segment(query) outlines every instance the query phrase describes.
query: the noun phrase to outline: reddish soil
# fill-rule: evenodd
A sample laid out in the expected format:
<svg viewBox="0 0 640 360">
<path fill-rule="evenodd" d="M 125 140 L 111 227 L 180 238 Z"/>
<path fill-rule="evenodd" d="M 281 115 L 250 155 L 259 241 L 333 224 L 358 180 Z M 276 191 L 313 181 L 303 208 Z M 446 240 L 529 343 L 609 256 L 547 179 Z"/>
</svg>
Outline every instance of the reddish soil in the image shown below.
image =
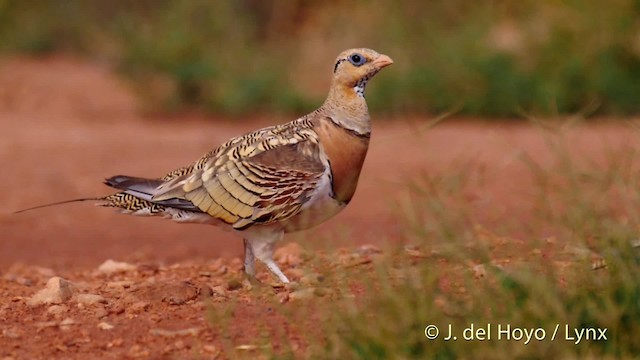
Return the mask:
<svg viewBox="0 0 640 360">
<path fill-rule="evenodd" d="M 13 211 L 55 201 L 106 194 L 111 191 L 100 182 L 106 177 L 119 174 L 154 177 L 188 163 L 224 140 L 252 129 L 291 119 L 271 117 L 233 121 L 201 116 L 141 116 L 132 92 L 105 67 L 60 56 L 43 60 L 16 58 L 0 60 L 0 152 L 2 195 L 0 206 L 0 273 L 0 358 L 92 357 L 217 357 L 225 347 L 223 339 L 231 337 L 234 344 L 241 344 L 258 331 L 253 324 L 280 321 L 268 311 L 270 298 L 287 297 L 287 291 L 279 290 L 266 294 L 229 291 L 229 281 L 241 270 L 242 243 L 237 235 L 201 225 L 180 225 L 161 219 L 122 216 L 86 203 L 70 204 L 13 215 Z M 507 218 L 520 222 L 526 218 L 532 191 L 532 171 L 522 159 L 526 154 L 543 167 L 552 167 L 555 157 L 546 142 L 548 136 L 535 125 L 447 120 L 430 129 L 426 119 L 410 118 L 405 121 L 381 121 L 374 116 L 374 135 L 356 196 L 345 211 L 316 229 L 287 236 L 287 240 L 298 240 L 307 251 L 326 250 L 331 254 L 335 246 L 355 249 L 362 244 L 384 244 L 402 239 L 409 193 L 407 184 L 413 180 L 463 174 L 473 180 L 462 195 L 478 222 L 491 225 Z M 604 164 L 612 152 L 621 151 L 636 143 L 637 133 L 619 122 L 600 121 L 563 130 L 570 152 L 579 160 Z M 105 296 L 107 303 L 85 309 L 74 300 L 54 315 L 47 306 L 29 307 L 26 302 L 54 273 L 76 283 L 79 292 L 96 293 Z M 228 335 L 207 326 L 202 297 L 212 292 L 214 305 L 242 297 L 244 309 Z M 136 271 L 113 275 L 98 274 L 94 270 L 108 258 L 136 264 Z M 283 265 L 294 278 L 300 278 L 294 266 Z M 193 329 L 185 334 L 164 333 L 163 330 Z M 113 329 L 99 329 L 100 322 L 114 325 Z M 182 297 L 172 303 L 170 293 Z"/>
</svg>

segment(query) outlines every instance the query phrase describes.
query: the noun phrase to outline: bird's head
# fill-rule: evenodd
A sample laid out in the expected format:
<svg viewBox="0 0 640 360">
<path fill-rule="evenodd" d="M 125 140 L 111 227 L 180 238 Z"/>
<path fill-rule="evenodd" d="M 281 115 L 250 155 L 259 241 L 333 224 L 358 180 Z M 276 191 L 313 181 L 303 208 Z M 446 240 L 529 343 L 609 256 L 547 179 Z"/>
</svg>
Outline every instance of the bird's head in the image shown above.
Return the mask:
<svg viewBox="0 0 640 360">
<path fill-rule="evenodd" d="M 380 54 L 373 50 L 365 48 L 348 49 L 339 54 L 334 65 L 333 74 L 332 87 L 339 89 L 347 93 L 344 95 L 356 95 L 360 97 L 364 97 L 364 91 L 368 80 L 383 68 L 393 63 L 392 59 L 386 55 Z"/>
</svg>

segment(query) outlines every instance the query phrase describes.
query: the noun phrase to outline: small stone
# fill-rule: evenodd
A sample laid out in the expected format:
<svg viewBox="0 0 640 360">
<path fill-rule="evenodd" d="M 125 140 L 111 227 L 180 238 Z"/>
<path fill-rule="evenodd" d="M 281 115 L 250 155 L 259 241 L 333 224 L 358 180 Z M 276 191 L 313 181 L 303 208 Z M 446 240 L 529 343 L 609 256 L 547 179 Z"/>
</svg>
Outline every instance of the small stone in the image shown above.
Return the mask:
<svg viewBox="0 0 640 360">
<path fill-rule="evenodd" d="M 102 264 L 98 267 L 98 272 L 105 274 L 109 274 L 120 273 L 131 271 L 136 269 L 136 266 L 128 263 L 123 262 L 119 262 L 109 259 Z"/>
<path fill-rule="evenodd" d="M 108 282 L 106 285 L 107 288 L 112 289 L 117 289 L 119 290 L 126 289 L 132 286 L 134 282 L 129 280 L 121 280 L 123 281 L 118 281 Z"/>
<path fill-rule="evenodd" d="M 146 277 L 149 276 L 154 275 L 158 273 L 160 269 L 158 265 L 156 264 L 141 264 L 136 267 L 137 271 L 142 275 Z"/>
<path fill-rule="evenodd" d="M 486 268 L 484 264 L 479 264 L 474 266 L 473 265 L 472 269 L 474 276 L 477 279 L 482 278 L 486 276 Z"/>
<path fill-rule="evenodd" d="M 188 282 L 178 282 L 180 283 L 170 284 L 161 290 L 165 294 L 162 299 L 162 300 L 172 305 L 182 305 L 189 301 L 198 298 L 198 289 L 192 284 Z"/>
<path fill-rule="evenodd" d="M 76 325 L 77 324 L 76 321 L 71 318 L 66 318 L 63 320 L 58 324 L 61 330 L 65 331 L 69 331 L 70 330 L 72 325 Z"/>
<path fill-rule="evenodd" d="M 74 320 L 71 318 L 66 318 L 60 322 L 60 325 L 65 326 L 69 325 L 73 325 L 76 324 L 75 320 Z"/>
<path fill-rule="evenodd" d="M 35 325 L 38 329 L 42 329 L 52 327 L 56 327 L 60 324 L 56 321 L 48 321 L 44 322 L 39 322 L 35 323 Z"/>
<path fill-rule="evenodd" d="M 300 283 L 306 285 L 314 285 L 324 281 L 324 277 L 322 275 L 314 273 L 310 273 L 305 275 L 300 278 Z"/>
<path fill-rule="evenodd" d="M 148 357 L 150 354 L 149 350 L 148 350 L 144 348 L 140 345 L 136 344 L 137 345 L 134 345 L 130 348 L 128 353 L 129 357 L 137 358 L 144 357 Z"/>
<path fill-rule="evenodd" d="M 60 304 L 68 301 L 76 290 L 76 287 L 71 282 L 59 277 L 52 277 L 47 283 L 45 289 L 41 290 L 26 301 L 29 306 L 37 306 L 45 304 Z"/>
<path fill-rule="evenodd" d="M 274 260 L 280 264 L 285 267 L 294 267 L 299 265 L 304 262 L 303 258 L 304 252 L 303 248 L 299 244 L 292 242 L 281 247 L 277 249 L 274 254 Z"/>
<path fill-rule="evenodd" d="M 242 288 L 242 283 L 240 280 L 236 279 L 232 279 L 228 281 L 227 286 L 227 290 L 233 291 Z"/>
<path fill-rule="evenodd" d="M 211 288 L 212 291 L 212 295 L 216 297 L 226 297 L 227 295 L 227 290 L 222 286 L 216 286 Z"/>
<path fill-rule="evenodd" d="M 292 281 L 296 281 L 300 279 L 304 276 L 304 270 L 303 270 L 299 268 L 290 268 L 285 271 L 285 272 L 288 278 Z"/>
<path fill-rule="evenodd" d="M 207 345 L 203 345 L 202 348 L 203 351 L 212 354 L 214 354 L 218 352 L 218 350 L 214 345 L 206 344 Z"/>
<path fill-rule="evenodd" d="M 48 313 L 57 316 L 59 316 L 68 311 L 68 307 L 64 305 L 51 305 L 47 310 Z"/>
<path fill-rule="evenodd" d="M 119 304 L 117 304 L 115 305 L 109 309 L 109 314 L 113 314 L 117 315 L 121 314 L 125 312 L 125 310 L 123 306 Z"/>
<path fill-rule="evenodd" d="M 17 329 L 13 328 L 9 328 L 7 329 L 3 329 L 1 333 L 3 337 L 11 338 L 13 339 L 17 339 L 21 337 L 21 335 L 19 331 Z"/>
<path fill-rule="evenodd" d="M 217 269 L 216 276 L 221 276 L 226 275 L 229 271 L 229 267 L 225 265 L 224 265 Z"/>
<path fill-rule="evenodd" d="M 200 329 L 196 328 L 191 328 L 179 330 L 169 330 L 157 328 L 149 330 L 149 334 L 158 336 L 171 338 L 179 336 L 196 336 L 200 333 Z"/>
<path fill-rule="evenodd" d="M 358 253 L 362 256 L 369 256 L 382 253 L 382 252 L 378 246 L 371 244 L 365 244 L 360 246 L 357 250 Z"/>
<path fill-rule="evenodd" d="M 21 285 L 26 286 L 31 286 L 33 285 L 33 281 L 31 279 L 23 277 L 17 277 L 15 280 L 15 282 Z"/>
<path fill-rule="evenodd" d="M 98 319 L 100 319 L 105 317 L 110 313 L 103 307 L 97 307 L 94 313 L 94 316 Z"/>
<path fill-rule="evenodd" d="M 121 345 L 125 342 L 124 341 L 122 338 L 118 338 L 108 343 L 107 344 L 107 348 L 118 347 L 123 346 Z"/>
<path fill-rule="evenodd" d="M 249 344 L 242 344 L 235 347 L 236 350 L 247 351 L 252 351 L 257 349 L 259 348 L 255 345 Z"/>
<path fill-rule="evenodd" d="M 88 305 L 93 305 L 101 303 L 106 305 L 107 301 L 103 296 L 95 294 L 78 294 L 77 297 L 77 301 L 79 304 Z"/>
<path fill-rule="evenodd" d="M 314 295 L 321 297 L 327 295 L 329 292 L 324 288 L 315 288 L 314 293 Z"/>
<path fill-rule="evenodd" d="M 150 304 L 151 303 L 143 301 L 139 301 L 134 303 L 128 308 L 133 312 L 138 313 L 146 311 L 149 308 Z"/>
<path fill-rule="evenodd" d="M 207 299 L 213 296 L 214 293 L 211 287 L 207 285 L 201 285 L 198 290 L 200 299 Z"/>
<path fill-rule="evenodd" d="M 288 302 L 290 299 L 289 293 L 285 292 L 282 292 L 276 295 L 279 302 L 280 303 L 282 304 Z"/>
<path fill-rule="evenodd" d="M 114 329 L 114 325 L 110 324 L 106 322 L 101 322 L 99 323 L 98 323 L 97 327 L 102 330 L 108 331 Z"/>
<path fill-rule="evenodd" d="M 163 281 L 153 281 L 143 285 L 141 285 L 140 291 L 136 293 L 137 297 L 142 300 L 156 303 L 160 301 L 173 305 L 183 305 L 188 302 L 197 299 L 199 294 L 199 290 L 197 286 L 188 281 L 171 281 L 167 282 Z"/>
<path fill-rule="evenodd" d="M 413 258 L 426 258 L 429 256 L 418 247 L 420 246 L 412 245 L 408 245 L 404 247 L 405 253 L 409 256 Z"/>
<path fill-rule="evenodd" d="M 315 296 L 315 288 L 311 287 L 307 288 L 306 288 L 294 291 L 289 294 L 289 299 L 292 300 L 304 300 L 312 298 Z"/>
</svg>

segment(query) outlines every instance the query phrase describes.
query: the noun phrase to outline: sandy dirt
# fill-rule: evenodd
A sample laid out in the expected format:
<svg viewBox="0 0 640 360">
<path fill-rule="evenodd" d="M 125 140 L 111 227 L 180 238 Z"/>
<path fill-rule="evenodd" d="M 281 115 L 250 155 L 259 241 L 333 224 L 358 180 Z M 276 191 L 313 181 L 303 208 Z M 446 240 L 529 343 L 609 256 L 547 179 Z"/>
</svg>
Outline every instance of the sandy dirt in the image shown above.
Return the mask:
<svg viewBox="0 0 640 360">
<path fill-rule="evenodd" d="M 260 117 L 235 121 L 195 115 L 177 116 L 141 115 L 133 93 L 106 67 L 60 56 L 47 59 L 9 58 L 0 61 L 0 179 L 2 199 L 0 209 L 0 358 L 99 357 L 195 357 L 214 358 L 223 355 L 225 336 L 234 339 L 234 344 L 249 343 L 256 320 L 279 322 L 269 311 L 270 298 L 287 303 L 291 288 L 256 294 L 234 290 L 233 279 L 241 272 L 242 243 L 238 235 L 202 225 L 180 225 L 161 219 L 123 216 L 87 203 L 68 204 L 15 215 L 13 211 L 46 203 L 110 193 L 101 179 L 117 174 L 155 177 L 192 161 L 229 137 L 263 126 L 292 120 L 286 117 Z M 374 135 L 357 192 L 347 210 L 315 229 L 287 236 L 285 242 L 298 241 L 307 252 L 324 251 L 332 255 L 337 247 L 356 254 L 364 243 L 380 246 L 403 238 L 408 186 L 411 180 L 464 174 L 473 180 L 462 195 L 478 222 L 489 226 L 504 220 L 525 221 L 529 210 L 534 178 L 523 157 L 529 157 L 542 167 L 554 166 L 554 156 L 547 143 L 548 135 L 532 124 L 473 122 L 462 119 L 447 120 L 430 129 L 428 119 L 410 118 L 392 122 L 374 116 Z M 576 126 L 564 132 L 570 152 L 579 160 L 604 164 L 614 151 L 622 151 L 637 143 L 638 133 L 629 126 L 599 120 L 593 124 Z M 205 298 L 216 304 L 242 298 L 244 309 L 230 333 L 224 336 L 205 321 Z M 74 283 L 74 296 L 57 307 L 49 305 L 29 306 L 28 301 L 55 274 Z M 288 246 L 278 258 L 293 279 L 301 278 L 300 261 L 287 264 L 300 255 L 300 247 Z M 107 275 L 96 269 L 109 258 L 134 264 L 135 269 Z M 99 294 L 105 300 L 88 306 L 79 302 L 78 294 Z"/>
</svg>

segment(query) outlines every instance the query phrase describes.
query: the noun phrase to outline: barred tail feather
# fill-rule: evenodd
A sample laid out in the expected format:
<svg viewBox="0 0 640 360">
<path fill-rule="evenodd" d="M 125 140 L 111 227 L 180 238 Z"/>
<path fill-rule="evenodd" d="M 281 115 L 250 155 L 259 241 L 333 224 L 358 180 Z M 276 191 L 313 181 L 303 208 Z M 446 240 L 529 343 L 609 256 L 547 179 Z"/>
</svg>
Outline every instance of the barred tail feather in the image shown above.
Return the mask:
<svg viewBox="0 0 640 360">
<path fill-rule="evenodd" d="M 120 207 L 128 210 L 135 209 L 134 211 L 149 207 L 152 212 L 163 211 L 166 207 L 195 212 L 203 212 L 191 202 L 185 199 L 175 198 L 170 198 L 157 201 L 153 199 L 158 187 L 165 182 L 159 179 L 150 179 L 121 175 L 117 175 L 105 180 L 105 184 L 112 187 L 124 191 L 113 195 L 107 199 L 117 205 L 114 207 Z"/>
<path fill-rule="evenodd" d="M 192 203 L 186 199 L 172 198 L 160 201 L 153 201 L 152 198 L 156 188 L 164 181 L 157 179 L 148 179 L 128 176 L 118 175 L 105 180 L 105 184 L 122 191 L 103 197 L 91 197 L 68 200 L 47 204 L 37 206 L 17 211 L 14 213 L 20 213 L 32 210 L 53 206 L 76 202 L 91 201 L 97 201 L 99 206 L 110 207 L 121 209 L 123 212 L 144 215 L 166 214 L 167 209 L 174 209 L 170 214 L 176 214 L 176 211 L 183 212 L 187 212 L 202 213 L 202 211 Z"/>
<path fill-rule="evenodd" d="M 100 199 L 102 202 L 98 204 L 100 206 L 118 208 L 129 213 L 145 213 L 150 215 L 163 213 L 165 210 L 165 206 L 145 200 L 126 192 L 119 192 Z"/>
</svg>

